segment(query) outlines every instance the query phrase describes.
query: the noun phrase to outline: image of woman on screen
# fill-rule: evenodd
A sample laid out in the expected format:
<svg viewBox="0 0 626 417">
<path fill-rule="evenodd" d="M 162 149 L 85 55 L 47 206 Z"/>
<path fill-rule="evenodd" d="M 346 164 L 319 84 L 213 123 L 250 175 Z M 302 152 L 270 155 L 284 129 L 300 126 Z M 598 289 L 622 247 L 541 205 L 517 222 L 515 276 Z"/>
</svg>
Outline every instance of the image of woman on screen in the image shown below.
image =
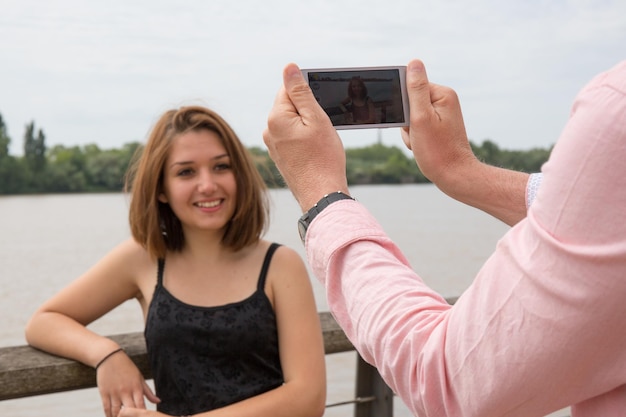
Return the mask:
<svg viewBox="0 0 626 417">
<path fill-rule="evenodd" d="M 368 91 L 366 85 L 360 77 L 353 77 L 348 84 L 348 96 L 340 103 L 340 107 L 344 114 L 346 123 L 355 124 L 359 124 L 376 123 L 375 108 L 373 100 L 368 95 Z"/>
</svg>

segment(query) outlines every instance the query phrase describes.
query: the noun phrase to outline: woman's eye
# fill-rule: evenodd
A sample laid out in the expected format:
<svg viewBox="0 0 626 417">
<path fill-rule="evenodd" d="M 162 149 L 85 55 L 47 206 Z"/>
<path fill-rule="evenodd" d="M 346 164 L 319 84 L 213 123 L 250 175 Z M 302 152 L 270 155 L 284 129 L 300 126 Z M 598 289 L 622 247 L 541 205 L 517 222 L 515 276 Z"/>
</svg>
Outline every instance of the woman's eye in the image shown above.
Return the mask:
<svg viewBox="0 0 626 417">
<path fill-rule="evenodd" d="M 193 171 L 190 169 L 183 169 L 177 172 L 177 176 L 187 176 L 191 174 L 192 174 Z"/>
<path fill-rule="evenodd" d="M 227 170 L 231 168 L 230 164 L 224 163 L 220 163 L 222 164 L 218 164 L 215 166 L 215 170 L 221 171 L 222 170 Z"/>
</svg>

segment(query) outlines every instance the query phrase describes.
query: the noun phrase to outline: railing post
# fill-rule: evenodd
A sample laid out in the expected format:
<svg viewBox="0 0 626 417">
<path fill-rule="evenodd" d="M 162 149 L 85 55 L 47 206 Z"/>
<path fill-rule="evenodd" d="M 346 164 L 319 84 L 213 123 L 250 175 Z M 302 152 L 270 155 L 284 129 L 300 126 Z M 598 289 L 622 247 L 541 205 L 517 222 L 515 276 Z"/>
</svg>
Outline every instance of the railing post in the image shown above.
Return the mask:
<svg viewBox="0 0 626 417">
<path fill-rule="evenodd" d="M 356 398 L 356 402 L 354 410 L 354 417 L 393 417 L 393 392 L 384 381 L 378 372 L 376 368 L 370 365 L 366 362 L 357 353 Z"/>
</svg>

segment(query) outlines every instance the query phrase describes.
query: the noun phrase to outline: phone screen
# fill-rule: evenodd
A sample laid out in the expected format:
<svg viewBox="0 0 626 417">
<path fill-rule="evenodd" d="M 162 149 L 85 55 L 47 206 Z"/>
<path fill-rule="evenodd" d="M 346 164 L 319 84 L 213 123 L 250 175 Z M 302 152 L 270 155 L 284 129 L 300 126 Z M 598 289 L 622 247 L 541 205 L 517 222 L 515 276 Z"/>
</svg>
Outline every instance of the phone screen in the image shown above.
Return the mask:
<svg viewBox="0 0 626 417">
<path fill-rule="evenodd" d="M 329 117 L 333 125 L 337 129 L 379 128 L 408 126 L 408 102 L 405 83 L 406 67 L 369 67 L 347 68 L 311 69 L 302 70 L 303 75 L 308 82 L 317 101 Z"/>
</svg>

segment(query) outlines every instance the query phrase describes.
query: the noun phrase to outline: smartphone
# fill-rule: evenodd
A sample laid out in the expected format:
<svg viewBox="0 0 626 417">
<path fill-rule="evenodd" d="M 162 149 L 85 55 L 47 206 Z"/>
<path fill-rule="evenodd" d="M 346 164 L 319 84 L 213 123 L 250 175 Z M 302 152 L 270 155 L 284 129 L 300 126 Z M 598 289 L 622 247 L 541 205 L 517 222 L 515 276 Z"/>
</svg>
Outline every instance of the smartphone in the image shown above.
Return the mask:
<svg viewBox="0 0 626 417">
<path fill-rule="evenodd" d="M 319 104 L 328 115 L 334 127 L 339 129 L 387 128 L 409 126 L 409 112 L 408 97 L 406 87 L 406 66 L 382 66 L 380 67 L 365 67 L 306 69 L 301 70 Z"/>
</svg>

